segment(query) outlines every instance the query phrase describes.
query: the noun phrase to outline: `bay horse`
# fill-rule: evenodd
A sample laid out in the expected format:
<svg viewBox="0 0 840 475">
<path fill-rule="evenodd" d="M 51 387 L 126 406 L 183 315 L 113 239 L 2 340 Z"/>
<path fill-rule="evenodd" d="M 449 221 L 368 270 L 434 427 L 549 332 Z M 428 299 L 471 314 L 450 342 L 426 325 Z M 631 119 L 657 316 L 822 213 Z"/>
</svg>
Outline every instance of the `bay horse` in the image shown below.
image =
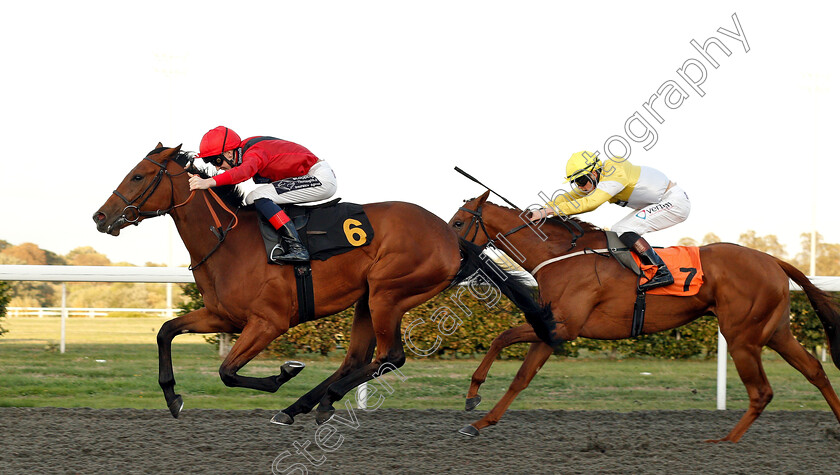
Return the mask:
<svg viewBox="0 0 840 475">
<path fill-rule="evenodd" d="M 487 201 L 489 191 L 465 203 L 448 223 L 462 237 L 481 245 L 491 244 L 510 255 L 518 256 L 520 265 L 529 272 L 538 267 L 535 277 L 543 299 L 550 302 L 556 322 L 555 328 L 521 325 L 503 332 L 496 338 L 471 379 L 466 406 L 469 411 L 481 401 L 478 391 L 499 351 L 513 343 L 532 342 L 522 365 L 504 396 L 483 418 L 461 429 L 460 433 L 475 436 L 485 427 L 496 424 L 518 394 L 525 388 L 552 353 L 552 347 L 538 339 L 538 332 L 551 332 L 554 339 L 570 341 L 578 337 L 608 340 L 630 338 L 637 277 L 608 255 L 587 253 L 541 266 L 547 260 L 587 249 L 605 249 L 607 245 L 605 233 L 589 223 L 566 217 L 531 223 L 522 211 L 493 204 Z M 810 355 L 793 336 L 790 329 L 789 278 L 802 287 L 823 325 L 834 364 L 840 369 L 840 313 L 831 296 L 814 286 L 804 274 L 791 265 L 765 253 L 730 243 L 719 243 L 699 247 L 705 281 L 697 294 L 690 297 L 648 295 L 643 333 L 649 334 L 679 327 L 707 314 L 715 315 L 749 399 L 749 408 L 732 430 L 724 438 L 708 442 L 738 441 L 771 400 L 773 393 L 762 366 L 761 351 L 764 346 L 772 348 L 819 389 L 835 416 L 840 420 L 840 402 L 819 361 Z"/>
<path fill-rule="evenodd" d="M 176 393 L 170 346 L 174 336 L 185 333 L 241 333 L 219 368 L 220 376 L 225 385 L 274 392 L 302 369 L 302 364 L 284 363 L 279 375 L 259 378 L 238 375 L 239 370 L 277 338 L 299 323 L 297 294 L 293 266 L 268 264 L 255 210 L 248 207 L 231 210 L 229 204 L 209 191 L 189 192 L 188 173 L 201 173 L 193 164 L 193 154 L 159 145 L 136 164 L 93 217 L 99 231 L 116 236 L 126 226 L 169 213 L 190 255 L 195 281 L 206 306 L 163 323 L 157 336 L 159 355 L 159 382 L 171 414 L 177 418 L 183 407 L 183 398 Z M 270 420 L 288 426 L 297 414 L 308 413 L 317 405 L 316 420 L 320 425 L 333 417 L 333 404 L 358 385 L 405 364 L 400 325 L 404 313 L 453 285 L 467 279 L 480 270 L 531 319 L 551 319 L 548 305 L 538 305 L 529 286 L 489 266 L 496 265 L 481 256 L 481 248 L 458 237 L 443 220 L 417 205 L 401 202 L 382 202 L 362 206 L 375 232 L 369 244 L 323 261 L 311 261 L 315 318 L 331 315 L 356 304 L 347 354 L 337 371 Z M 217 187 L 218 193 L 241 205 L 242 195 L 231 187 Z M 230 217 L 230 222 L 224 230 L 219 215 Z"/>
</svg>

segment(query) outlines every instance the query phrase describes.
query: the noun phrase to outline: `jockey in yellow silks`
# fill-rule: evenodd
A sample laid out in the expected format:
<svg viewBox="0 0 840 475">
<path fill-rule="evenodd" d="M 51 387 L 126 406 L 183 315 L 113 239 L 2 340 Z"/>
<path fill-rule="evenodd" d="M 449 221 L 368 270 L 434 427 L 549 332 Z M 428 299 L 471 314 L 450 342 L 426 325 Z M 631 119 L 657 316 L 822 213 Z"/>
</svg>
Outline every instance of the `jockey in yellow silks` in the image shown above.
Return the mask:
<svg viewBox="0 0 840 475">
<path fill-rule="evenodd" d="M 531 220 L 537 220 L 554 215 L 571 215 L 592 211 L 604 203 L 608 202 L 632 208 L 632 212 L 612 226 L 611 230 L 619 234 L 621 241 L 640 256 L 644 264 L 655 265 L 659 268 L 654 277 L 639 286 L 643 290 L 673 284 L 673 277 L 665 264 L 645 239 L 641 237 L 646 232 L 664 229 L 684 221 L 688 217 L 691 206 L 686 192 L 661 172 L 651 167 L 637 166 L 622 158 L 612 158 L 602 161 L 595 155 L 585 151 L 573 154 L 566 165 L 566 180 L 571 183 L 572 192 L 560 195 L 541 209 L 532 211 Z"/>
</svg>

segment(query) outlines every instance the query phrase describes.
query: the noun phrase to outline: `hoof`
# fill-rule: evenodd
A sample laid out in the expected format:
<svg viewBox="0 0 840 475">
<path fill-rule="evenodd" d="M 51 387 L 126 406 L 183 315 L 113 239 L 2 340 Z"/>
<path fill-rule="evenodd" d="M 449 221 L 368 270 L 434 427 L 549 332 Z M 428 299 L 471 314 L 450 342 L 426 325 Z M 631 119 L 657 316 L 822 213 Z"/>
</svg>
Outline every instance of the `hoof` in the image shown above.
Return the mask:
<svg viewBox="0 0 840 475">
<path fill-rule="evenodd" d="M 182 397 L 180 395 L 176 395 L 174 399 L 170 402 L 168 407 L 171 413 L 174 418 L 178 418 L 181 411 L 184 405 Z"/>
<path fill-rule="evenodd" d="M 466 425 L 458 431 L 458 433 L 472 437 L 476 437 L 480 434 L 479 433 L 478 429 L 477 429 L 471 425 Z"/>
<path fill-rule="evenodd" d="M 333 417 L 335 410 L 331 407 L 326 410 L 321 410 L 319 409 L 316 413 L 316 422 L 319 426 L 329 421 Z"/>
<path fill-rule="evenodd" d="M 474 396 L 476 397 L 468 398 L 466 401 L 465 409 L 466 411 L 470 411 L 472 410 L 479 405 L 481 401 L 481 396 L 479 395 Z"/>
<path fill-rule="evenodd" d="M 305 363 L 298 361 L 286 361 L 281 367 L 283 374 L 290 378 L 294 377 L 298 374 L 305 368 Z"/>
<path fill-rule="evenodd" d="M 280 425 L 292 425 L 294 421 L 293 417 L 281 411 L 274 416 L 269 422 Z"/>
</svg>

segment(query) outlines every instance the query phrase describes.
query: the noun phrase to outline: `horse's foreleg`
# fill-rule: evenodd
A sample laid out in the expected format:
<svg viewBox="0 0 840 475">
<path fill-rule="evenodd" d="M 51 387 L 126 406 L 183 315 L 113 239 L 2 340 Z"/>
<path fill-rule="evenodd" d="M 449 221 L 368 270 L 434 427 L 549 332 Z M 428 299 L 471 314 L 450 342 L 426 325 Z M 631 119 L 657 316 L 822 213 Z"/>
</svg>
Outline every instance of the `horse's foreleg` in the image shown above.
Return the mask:
<svg viewBox="0 0 840 475">
<path fill-rule="evenodd" d="M 534 342 L 531 346 L 522 364 L 508 390 L 499 402 L 495 405 L 493 409 L 480 420 L 461 429 L 459 432 L 467 435 L 474 436 L 478 436 L 478 431 L 490 425 L 495 425 L 506 411 L 520 392 L 525 389 L 541 367 L 547 360 L 553 352 L 552 347 L 542 342 Z"/>
<path fill-rule="evenodd" d="M 370 362 L 372 357 L 376 342 L 370 316 L 370 312 L 367 301 L 367 296 L 364 296 L 356 305 L 354 318 L 351 330 L 347 353 L 342 364 L 333 374 L 300 398 L 294 403 L 274 416 L 271 421 L 276 424 L 287 425 L 292 424 L 296 415 L 310 412 L 324 396 L 331 385 L 351 372 Z"/>
<path fill-rule="evenodd" d="M 237 375 L 238 371 L 262 351 L 275 339 L 283 334 L 288 329 L 280 330 L 264 320 L 255 318 L 248 321 L 227 356 L 222 363 L 219 369 L 220 378 L 227 387 L 242 387 L 269 392 L 276 392 L 281 385 L 293 377 L 303 368 L 302 364 L 284 364 L 280 375 L 257 378 Z"/>
<path fill-rule="evenodd" d="M 473 409 L 480 403 L 481 399 L 478 393 L 479 388 L 485 381 L 491 367 L 496 358 L 503 349 L 515 343 L 528 342 L 538 342 L 540 341 L 530 324 L 523 324 L 503 332 L 494 339 L 488 351 L 478 367 L 472 375 L 471 383 L 467 394 L 466 407 L 467 412 Z"/>
<path fill-rule="evenodd" d="M 760 415 L 772 399 L 773 392 L 762 366 L 760 356 L 761 346 L 737 341 L 730 345 L 730 353 L 739 375 L 747 390 L 750 402 L 746 412 L 727 436 L 717 440 L 709 440 L 706 442 L 719 442 L 723 441 L 738 442 L 750 426 Z"/>
<path fill-rule="evenodd" d="M 205 308 L 201 308 L 165 322 L 161 327 L 157 336 L 157 342 L 159 353 L 159 383 L 163 391 L 167 405 L 173 417 L 178 417 L 183 406 L 183 401 L 180 395 L 174 393 L 175 384 L 171 353 L 171 342 L 175 336 L 185 333 L 208 333 L 231 332 L 238 330 L 228 321 L 223 319 L 212 313 Z"/>
<path fill-rule="evenodd" d="M 776 332 L 767 345 L 776 351 L 790 364 L 806 377 L 808 381 L 819 389 L 835 416 L 840 423 L 840 400 L 834 390 L 820 362 L 809 353 L 805 349 L 793 336 L 788 327 Z"/>
</svg>

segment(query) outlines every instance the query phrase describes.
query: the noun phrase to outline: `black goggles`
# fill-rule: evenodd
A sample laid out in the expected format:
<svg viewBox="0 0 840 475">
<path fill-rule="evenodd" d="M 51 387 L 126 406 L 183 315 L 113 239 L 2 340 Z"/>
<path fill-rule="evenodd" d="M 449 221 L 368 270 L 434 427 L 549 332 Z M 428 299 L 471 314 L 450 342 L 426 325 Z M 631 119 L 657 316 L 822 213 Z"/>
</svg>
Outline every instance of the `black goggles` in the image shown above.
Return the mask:
<svg viewBox="0 0 840 475">
<path fill-rule="evenodd" d="M 583 187 L 592 182 L 591 178 L 590 178 L 589 174 L 586 174 L 573 180 L 575 184 L 579 187 Z"/>
<path fill-rule="evenodd" d="M 224 162 L 225 162 L 225 158 L 223 154 L 218 154 L 220 155 L 215 155 L 207 157 L 202 157 L 202 158 L 205 162 L 206 163 L 211 164 L 217 167 L 221 167 Z"/>
</svg>

